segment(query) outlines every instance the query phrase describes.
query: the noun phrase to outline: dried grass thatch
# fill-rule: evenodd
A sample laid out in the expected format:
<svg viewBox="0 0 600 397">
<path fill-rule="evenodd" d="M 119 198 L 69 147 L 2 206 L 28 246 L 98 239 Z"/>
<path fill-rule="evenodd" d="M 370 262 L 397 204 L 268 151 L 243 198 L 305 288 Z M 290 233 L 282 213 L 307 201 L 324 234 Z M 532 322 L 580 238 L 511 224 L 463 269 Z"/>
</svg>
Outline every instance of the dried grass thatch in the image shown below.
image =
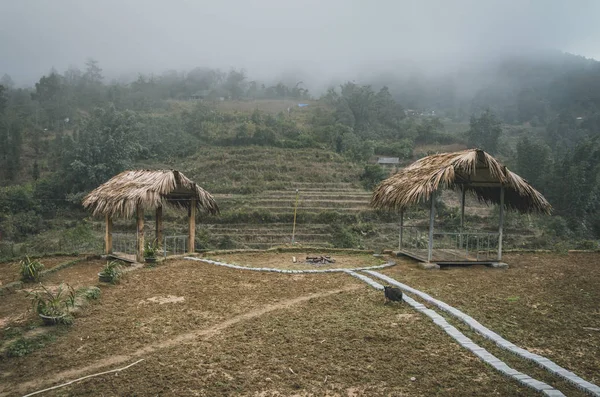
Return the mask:
<svg viewBox="0 0 600 397">
<path fill-rule="evenodd" d="M 416 203 L 428 201 L 432 193 L 440 188 L 458 189 L 462 184 L 466 191 L 472 191 L 482 202 L 500 204 L 500 186 L 504 186 L 505 194 L 505 206 L 522 212 L 538 212 L 550 214 L 552 207 L 542 195 L 518 175 L 510 171 L 493 157 L 479 148 L 457 152 L 438 154 L 424 157 L 385 180 L 376 187 L 370 205 L 375 208 L 401 211 Z"/>
<path fill-rule="evenodd" d="M 135 214 L 137 205 L 141 204 L 145 210 L 155 209 L 165 204 L 184 209 L 189 209 L 191 199 L 195 198 L 197 208 L 211 214 L 219 214 L 219 209 L 212 195 L 197 185 L 177 170 L 132 170 L 120 173 L 88 194 L 83 201 L 84 207 L 92 210 L 94 215 L 122 216 L 128 218 Z"/>
</svg>

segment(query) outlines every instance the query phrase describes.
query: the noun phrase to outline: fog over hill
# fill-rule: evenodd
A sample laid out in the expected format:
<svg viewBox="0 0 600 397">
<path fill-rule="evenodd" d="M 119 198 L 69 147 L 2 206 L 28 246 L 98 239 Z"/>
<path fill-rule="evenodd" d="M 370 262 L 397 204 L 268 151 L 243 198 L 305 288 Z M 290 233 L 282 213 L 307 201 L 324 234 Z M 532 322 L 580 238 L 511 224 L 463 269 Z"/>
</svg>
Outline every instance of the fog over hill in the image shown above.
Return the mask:
<svg viewBox="0 0 600 397">
<path fill-rule="evenodd" d="M 403 73 L 421 76 L 443 73 L 469 73 L 511 55 L 548 50 L 559 50 L 593 58 L 600 57 L 595 44 L 600 37 L 600 27 L 594 20 L 600 13 L 600 3 L 592 0 L 480 1 L 471 0 L 383 1 L 376 2 L 333 0 L 282 1 L 278 0 L 240 1 L 169 1 L 145 0 L 86 2 L 71 0 L 41 1 L 25 0 L 17 2 L 2 1 L 0 16 L 0 75 L 8 73 L 18 85 L 31 85 L 52 67 L 62 72 L 71 65 L 82 66 L 89 56 L 99 61 L 107 78 L 134 77 L 139 73 L 161 73 L 170 69 L 187 70 L 200 66 L 224 69 L 245 68 L 251 76 L 263 80 L 304 81 L 313 91 L 327 84 L 349 80 L 364 80 L 381 73 Z"/>
</svg>

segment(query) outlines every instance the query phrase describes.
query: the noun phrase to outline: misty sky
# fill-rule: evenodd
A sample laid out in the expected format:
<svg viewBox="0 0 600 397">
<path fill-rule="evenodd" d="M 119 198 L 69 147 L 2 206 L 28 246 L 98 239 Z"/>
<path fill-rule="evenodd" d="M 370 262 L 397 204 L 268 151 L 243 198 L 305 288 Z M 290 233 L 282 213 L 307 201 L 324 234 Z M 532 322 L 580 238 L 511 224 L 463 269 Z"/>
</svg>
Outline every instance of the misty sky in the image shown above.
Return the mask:
<svg viewBox="0 0 600 397">
<path fill-rule="evenodd" d="M 480 62 L 502 53 L 535 49 L 557 49 L 600 60 L 600 25 L 596 22 L 600 14 L 600 0 L 561 0 L 390 0 L 238 0 L 163 0 L 0 0 L 0 74 L 9 73 L 17 83 L 30 85 L 53 66 L 61 73 L 70 65 L 82 67 L 87 57 L 97 58 L 107 77 L 140 71 L 158 73 L 168 69 L 190 69 L 196 66 L 218 67 L 227 70 L 233 67 L 246 69 L 250 75 L 265 79 L 287 71 L 304 71 L 306 75 L 321 78 L 348 75 L 360 69 L 389 69 L 401 64 L 434 65 L 439 69 L 456 67 L 467 62 Z"/>
</svg>

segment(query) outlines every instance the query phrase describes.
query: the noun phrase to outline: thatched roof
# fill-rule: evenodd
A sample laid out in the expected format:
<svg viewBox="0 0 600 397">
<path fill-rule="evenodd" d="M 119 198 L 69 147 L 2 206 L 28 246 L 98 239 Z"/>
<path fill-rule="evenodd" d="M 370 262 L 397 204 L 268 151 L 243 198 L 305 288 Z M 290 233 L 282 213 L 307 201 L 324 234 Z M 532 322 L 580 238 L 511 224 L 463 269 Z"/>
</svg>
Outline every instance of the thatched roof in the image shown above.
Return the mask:
<svg viewBox="0 0 600 397">
<path fill-rule="evenodd" d="M 178 208 L 189 209 L 192 198 L 196 198 L 196 204 L 197 208 L 211 214 L 219 214 L 219 209 L 212 195 L 197 185 L 177 170 L 132 170 L 120 173 L 88 194 L 83 201 L 84 207 L 92 210 L 94 215 L 122 216 L 128 218 L 135 214 L 137 205 L 141 204 L 145 210 L 155 209 L 166 203 Z"/>
<path fill-rule="evenodd" d="M 428 201 L 432 192 L 442 188 L 456 189 L 463 185 L 466 191 L 473 192 L 482 202 L 500 204 L 500 186 L 504 186 L 505 194 L 505 206 L 522 212 L 539 212 L 549 214 L 551 210 L 551 206 L 543 196 L 522 178 L 509 170 L 492 156 L 480 149 L 471 149 L 458 152 L 432 155 L 422 158 L 384 181 L 377 186 L 372 197 L 371 206 L 380 209 L 395 210 L 399 211 L 417 203 Z"/>
</svg>

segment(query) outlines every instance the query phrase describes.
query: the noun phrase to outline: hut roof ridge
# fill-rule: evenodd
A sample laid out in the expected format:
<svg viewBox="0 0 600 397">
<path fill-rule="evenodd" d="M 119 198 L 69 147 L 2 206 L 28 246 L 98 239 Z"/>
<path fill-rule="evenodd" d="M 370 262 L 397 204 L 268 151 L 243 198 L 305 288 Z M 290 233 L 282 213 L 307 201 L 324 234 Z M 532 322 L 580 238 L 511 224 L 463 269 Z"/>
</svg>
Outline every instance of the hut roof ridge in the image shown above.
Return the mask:
<svg viewBox="0 0 600 397">
<path fill-rule="evenodd" d="M 191 199 L 195 198 L 197 208 L 212 214 L 217 214 L 219 209 L 212 195 L 177 170 L 156 170 L 145 169 L 141 170 L 127 170 L 115 176 L 89 193 L 83 200 L 84 207 L 92 210 L 93 215 L 102 215 L 131 217 L 135 213 L 138 203 L 145 209 L 156 209 L 165 203 L 177 207 L 186 209 L 190 207 Z"/>
<path fill-rule="evenodd" d="M 371 206 L 380 209 L 402 210 L 411 205 L 429 200 L 433 192 L 441 188 L 448 188 L 453 189 L 461 185 L 468 191 L 473 192 L 482 202 L 500 204 L 500 185 L 505 188 L 506 206 L 523 212 L 534 212 L 551 213 L 551 206 L 540 192 L 536 190 L 525 180 L 510 170 L 491 155 L 480 149 L 470 149 L 459 152 L 435 154 L 421 158 L 382 182 L 376 187 L 371 202 Z M 476 177 L 483 178 L 477 182 Z"/>
</svg>

